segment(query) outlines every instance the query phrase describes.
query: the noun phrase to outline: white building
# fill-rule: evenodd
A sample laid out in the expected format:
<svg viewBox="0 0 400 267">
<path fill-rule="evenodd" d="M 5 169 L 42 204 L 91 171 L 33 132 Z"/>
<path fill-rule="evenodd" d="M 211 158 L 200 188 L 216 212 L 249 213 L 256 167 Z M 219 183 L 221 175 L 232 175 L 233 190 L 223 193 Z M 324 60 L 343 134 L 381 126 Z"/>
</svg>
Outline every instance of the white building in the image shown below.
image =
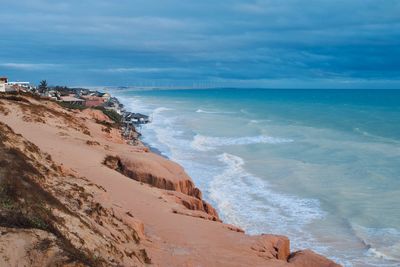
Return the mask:
<svg viewBox="0 0 400 267">
<path fill-rule="evenodd" d="M 16 81 L 18 82 L 13 82 L 9 81 L 8 84 L 8 88 L 6 85 L 6 90 L 7 92 L 7 88 L 11 91 L 29 91 L 35 88 L 32 86 L 31 86 L 30 82 L 22 82 Z"/>
<path fill-rule="evenodd" d="M 0 77 L 0 92 L 6 92 L 6 87 L 8 83 L 8 78 L 4 77 Z"/>
<path fill-rule="evenodd" d="M 19 87 L 26 88 L 27 88 L 27 89 L 31 87 L 30 82 L 8 82 L 8 85 L 12 86 L 15 85 Z"/>
</svg>

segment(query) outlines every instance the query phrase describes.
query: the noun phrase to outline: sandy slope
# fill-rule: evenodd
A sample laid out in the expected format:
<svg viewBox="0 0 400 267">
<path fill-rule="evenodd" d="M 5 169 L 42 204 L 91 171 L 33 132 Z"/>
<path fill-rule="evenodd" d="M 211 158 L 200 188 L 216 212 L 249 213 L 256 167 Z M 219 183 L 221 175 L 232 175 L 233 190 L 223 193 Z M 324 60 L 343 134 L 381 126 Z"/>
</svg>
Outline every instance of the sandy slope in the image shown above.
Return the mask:
<svg viewBox="0 0 400 267">
<path fill-rule="evenodd" d="M 144 248 L 153 265 L 161 266 L 336 266 L 334 263 L 310 251 L 306 251 L 289 255 L 289 241 L 286 237 L 269 235 L 259 236 L 248 236 L 236 227 L 221 223 L 214 209 L 202 200 L 201 193 L 179 165 L 150 152 L 143 145 L 133 146 L 127 145 L 121 137 L 118 129 L 109 129 L 99 122 L 108 120 L 100 111 L 90 110 L 82 111 L 68 111 L 51 102 L 41 101 L 27 98 L 30 103 L 0 98 L 0 121 L 10 126 L 12 130 L 37 146 L 43 152 L 49 154 L 54 162 L 62 167 L 65 172 L 77 177 L 84 177 L 89 182 L 103 189 L 93 194 L 97 202 L 106 209 L 119 214 L 125 220 L 132 219 L 131 226 L 141 237 L 139 243 L 134 246 L 136 250 Z M 120 263 L 124 266 L 144 265 L 150 262 L 140 258 L 134 262 L 123 256 Z M 107 156 L 111 156 L 114 161 L 108 162 L 107 166 L 103 164 Z M 121 241 L 116 247 L 127 245 Z M 0 236 L 0 247 L 4 237 Z"/>
</svg>

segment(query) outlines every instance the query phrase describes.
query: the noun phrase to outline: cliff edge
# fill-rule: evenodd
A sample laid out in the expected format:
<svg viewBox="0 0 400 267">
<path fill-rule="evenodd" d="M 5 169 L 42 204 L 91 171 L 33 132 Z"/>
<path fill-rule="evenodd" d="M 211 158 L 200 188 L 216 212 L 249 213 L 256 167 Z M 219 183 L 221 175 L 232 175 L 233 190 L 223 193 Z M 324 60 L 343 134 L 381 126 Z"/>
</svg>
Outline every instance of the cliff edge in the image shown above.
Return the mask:
<svg viewBox="0 0 400 267">
<path fill-rule="evenodd" d="M 340 266 L 326 258 L 308 250 L 291 253 L 289 239 L 283 236 L 271 235 L 248 236 L 238 227 L 222 223 L 215 209 L 203 200 L 201 192 L 179 165 L 152 153 L 143 145 L 130 146 L 122 139 L 119 129 L 108 126 L 106 117 L 97 110 L 68 110 L 50 101 L 36 99 L 25 95 L 11 95 L 1 94 L 0 102 L 0 266 L 230 266 Z"/>
</svg>

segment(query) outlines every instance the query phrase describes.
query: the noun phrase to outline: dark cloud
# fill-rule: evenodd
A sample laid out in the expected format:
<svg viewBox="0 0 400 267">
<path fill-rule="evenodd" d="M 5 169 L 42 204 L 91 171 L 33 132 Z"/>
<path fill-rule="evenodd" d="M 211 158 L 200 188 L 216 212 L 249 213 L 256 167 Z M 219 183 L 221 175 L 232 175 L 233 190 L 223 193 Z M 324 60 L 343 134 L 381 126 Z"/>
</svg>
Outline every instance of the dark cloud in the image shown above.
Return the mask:
<svg viewBox="0 0 400 267">
<path fill-rule="evenodd" d="M 221 85 L 278 86 L 280 82 L 283 87 L 311 86 L 332 87 L 400 87 L 400 2 L 396 0 L 307 0 L 257 0 L 253 1 L 225 0 L 218 1 L 144 0 L 121 0 L 117 1 L 93 0 L 71 0 L 62 3 L 48 0 L 19 0 L 12 3 L 2 3 L 2 13 L 0 23 L 3 33 L 0 43 L 0 72 L 15 78 L 35 81 L 45 77 L 54 83 L 101 85 L 125 85 L 157 81 L 161 84 L 190 84 L 197 81 L 216 82 Z"/>
</svg>

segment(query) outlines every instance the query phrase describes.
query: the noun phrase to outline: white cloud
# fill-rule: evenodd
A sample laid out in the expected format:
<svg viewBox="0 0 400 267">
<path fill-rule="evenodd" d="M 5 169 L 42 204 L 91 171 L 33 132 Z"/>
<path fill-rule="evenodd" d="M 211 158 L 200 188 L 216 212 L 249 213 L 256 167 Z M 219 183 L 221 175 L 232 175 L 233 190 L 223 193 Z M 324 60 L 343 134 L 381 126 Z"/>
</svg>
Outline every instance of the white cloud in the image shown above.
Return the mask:
<svg viewBox="0 0 400 267">
<path fill-rule="evenodd" d="M 0 67 L 13 69 L 24 70 L 41 70 L 57 68 L 63 65 L 57 64 L 53 64 L 35 63 L 0 63 Z"/>
<path fill-rule="evenodd" d="M 114 73 L 159 73 L 168 72 L 185 71 L 185 69 L 179 68 L 156 68 L 148 67 L 150 68 L 142 67 L 136 67 L 128 68 L 120 67 L 122 68 L 118 68 L 98 69 L 91 69 L 91 71 L 100 71 Z"/>
<path fill-rule="evenodd" d="M 178 79 L 183 76 L 195 79 L 213 77 L 241 79 L 296 77 L 315 78 L 346 77 L 379 77 L 383 78 L 400 77 L 400 68 L 397 60 L 399 53 L 399 18 L 400 5 L 394 0 L 339 0 L 335 1 L 323 0 L 251 0 L 193 1 L 165 0 L 162 4 L 154 0 L 121 0 L 117 1 L 99 0 L 72 0 L 61 2 L 50 0 L 20 0 L 7 2 L 0 26 L 8 32 L 0 41 L 0 68 L 12 74 L 32 72 L 32 77 L 41 71 L 66 80 L 65 73 L 74 73 L 74 79 L 97 81 L 108 76 L 123 77 L 122 82 L 146 77 Z M 48 64 L 44 62 L 58 62 L 66 65 Z"/>
</svg>

